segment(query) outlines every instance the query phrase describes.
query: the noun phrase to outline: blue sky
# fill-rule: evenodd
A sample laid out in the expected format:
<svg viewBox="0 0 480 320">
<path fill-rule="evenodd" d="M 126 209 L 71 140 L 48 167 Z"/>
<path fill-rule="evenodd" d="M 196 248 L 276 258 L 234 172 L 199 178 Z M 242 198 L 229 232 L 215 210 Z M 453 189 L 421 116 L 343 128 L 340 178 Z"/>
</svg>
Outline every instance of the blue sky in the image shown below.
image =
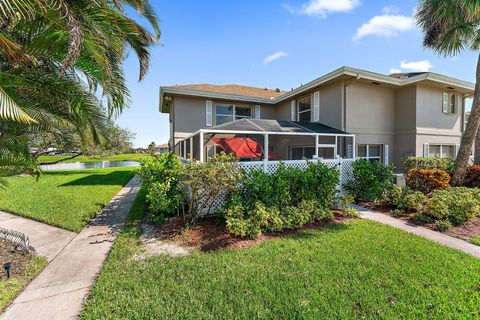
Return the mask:
<svg viewBox="0 0 480 320">
<path fill-rule="evenodd" d="M 118 124 L 136 133 L 135 146 L 147 146 L 149 142 L 167 143 L 169 134 L 168 116 L 158 112 L 159 86 L 166 85 L 199 83 L 228 84 L 232 83 L 289 90 L 342 66 L 349 66 L 387 74 L 394 69 L 405 71 L 431 71 L 474 82 L 475 76 L 476 53 L 466 52 L 454 58 L 440 56 L 422 47 L 422 35 L 411 18 L 418 1 L 410 0 L 395 1 L 351 0 L 203 0 L 151 0 L 160 17 L 162 30 L 161 45 L 152 49 L 152 58 L 150 71 L 142 82 L 138 83 L 138 62 L 132 54 L 125 63 L 128 84 L 132 94 L 132 105 L 117 120 Z"/>
</svg>

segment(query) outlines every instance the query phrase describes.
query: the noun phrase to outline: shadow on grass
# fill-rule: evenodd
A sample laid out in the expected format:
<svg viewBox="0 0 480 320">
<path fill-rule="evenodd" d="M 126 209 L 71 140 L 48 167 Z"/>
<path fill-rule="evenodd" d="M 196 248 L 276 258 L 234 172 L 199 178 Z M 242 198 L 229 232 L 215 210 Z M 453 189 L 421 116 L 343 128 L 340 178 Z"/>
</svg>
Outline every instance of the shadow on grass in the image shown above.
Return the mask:
<svg viewBox="0 0 480 320">
<path fill-rule="evenodd" d="M 127 183 L 130 178 L 133 177 L 133 173 L 129 171 L 116 171 L 106 174 L 94 174 L 74 180 L 67 183 L 60 185 L 63 186 L 80 186 L 107 185 L 117 185 L 122 186 Z"/>
</svg>

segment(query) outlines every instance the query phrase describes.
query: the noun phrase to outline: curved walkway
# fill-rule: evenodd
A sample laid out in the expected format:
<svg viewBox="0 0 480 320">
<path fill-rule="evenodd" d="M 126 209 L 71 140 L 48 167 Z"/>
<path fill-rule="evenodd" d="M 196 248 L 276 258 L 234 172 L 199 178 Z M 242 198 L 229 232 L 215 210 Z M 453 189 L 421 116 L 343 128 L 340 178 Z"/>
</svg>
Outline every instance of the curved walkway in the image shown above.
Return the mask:
<svg viewBox="0 0 480 320">
<path fill-rule="evenodd" d="M 436 231 L 419 226 L 409 222 L 394 218 L 388 215 L 370 210 L 359 206 L 352 205 L 361 212 L 361 216 L 362 218 L 374 221 L 391 226 L 428 239 L 451 248 L 459 250 L 474 256 L 480 259 L 480 247 L 460 239 L 449 236 Z"/>
<path fill-rule="evenodd" d="M 73 319 L 79 315 L 111 248 L 112 244 L 122 226 L 124 221 L 139 190 L 138 180 L 135 176 L 110 202 L 97 217 L 93 220 L 60 251 L 32 283 L 16 298 L 12 304 L 0 318 L 4 320 L 10 319 L 21 320 L 34 319 L 38 320 Z"/>
</svg>

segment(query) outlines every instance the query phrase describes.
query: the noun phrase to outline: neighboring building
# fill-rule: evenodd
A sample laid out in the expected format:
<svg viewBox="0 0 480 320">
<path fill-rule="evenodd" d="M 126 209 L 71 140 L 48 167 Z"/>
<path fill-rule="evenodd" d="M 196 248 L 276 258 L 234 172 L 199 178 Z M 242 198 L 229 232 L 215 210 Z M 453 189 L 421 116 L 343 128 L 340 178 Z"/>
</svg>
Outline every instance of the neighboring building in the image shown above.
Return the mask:
<svg viewBox="0 0 480 320">
<path fill-rule="evenodd" d="M 289 92 L 235 85 L 218 86 L 203 84 L 160 87 L 160 112 L 170 114 L 170 145 L 174 146 L 187 137 L 194 143 L 192 134 L 201 129 L 215 130 L 219 126 L 241 119 L 258 119 L 285 120 L 304 123 L 313 122 L 322 124 L 355 136 L 354 140 L 342 141 L 335 139 L 334 153 L 346 157 L 355 156 L 399 165 L 405 156 L 455 157 L 465 125 L 465 99 L 472 96 L 475 86 L 471 83 L 430 72 L 393 74 L 389 76 L 347 67 L 342 67 Z M 332 142 L 323 145 L 321 141 L 316 145 L 324 150 L 317 150 L 313 139 L 301 139 L 295 142 L 288 142 L 271 150 L 283 160 L 309 158 L 315 155 L 325 157 L 334 156 L 333 152 L 323 147 L 332 147 Z M 207 157 L 211 150 L 204 150 Z"/>
<path fill-rule="evenodd" d="M 155 148 L 157 153 L 161 154 L 162 153 L 169 152 L 170 148 L 168 144 L 159 144 L 161 145 L 156 145 Z"/>
</svg>

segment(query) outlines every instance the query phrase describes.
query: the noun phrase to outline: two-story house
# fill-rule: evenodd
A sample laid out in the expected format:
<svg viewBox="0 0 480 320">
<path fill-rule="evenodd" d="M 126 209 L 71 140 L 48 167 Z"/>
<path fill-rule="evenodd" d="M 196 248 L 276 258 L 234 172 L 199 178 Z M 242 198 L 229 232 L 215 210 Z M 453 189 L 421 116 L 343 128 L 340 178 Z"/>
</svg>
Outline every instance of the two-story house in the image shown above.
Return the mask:
<svg viewBox="0 0 480 320">
<path fill-rule="evenodd" d="M 455 157 L 465 125 L 465 99 L 472 96 L 474 84 L 431 72 L 384 75 L 348 67 L 342 67 L 288 92 L 284 91 L 233 85 L 218 86 L 205 84 L 168 86 L 160 87 L 160 111 L 169 114 L 170 124 L 170 146 L 173 148 L 183 140 L 191 145 L 176 149 L 176 153 L 186 155 L 194 143 L 193 134 L 201 129 L 208 129 L 218 135 L 202 138 L 201 153 L 204 159 L 217 148 L 224 150 L 235 145 L 240 148 L 255 149 L 262 143 L 263 139 L 256 139 L 252 128 L 260 128 L 259 133 L 271 131 L 278 134 L 270 142 L 267 153 L 280 160 L 286 160 L 319 157 L 333 157 L 339 154 L 343 157 L 360 157 L 400 165 L 402 158 L 408 156 Z M 310 131 L 315 138 L 298 136 L 294 139 L 286 133 L 295 126 L 302 135 Z M 227 135 L 233 131 L 238 129 L 238 136 Z M 232 140 L 242 134 L 244 141 Z M 232 125 L 241 119 L 243 124 Z M 355 135 L 352 140 L 348 134 Z"/>
</svg>

